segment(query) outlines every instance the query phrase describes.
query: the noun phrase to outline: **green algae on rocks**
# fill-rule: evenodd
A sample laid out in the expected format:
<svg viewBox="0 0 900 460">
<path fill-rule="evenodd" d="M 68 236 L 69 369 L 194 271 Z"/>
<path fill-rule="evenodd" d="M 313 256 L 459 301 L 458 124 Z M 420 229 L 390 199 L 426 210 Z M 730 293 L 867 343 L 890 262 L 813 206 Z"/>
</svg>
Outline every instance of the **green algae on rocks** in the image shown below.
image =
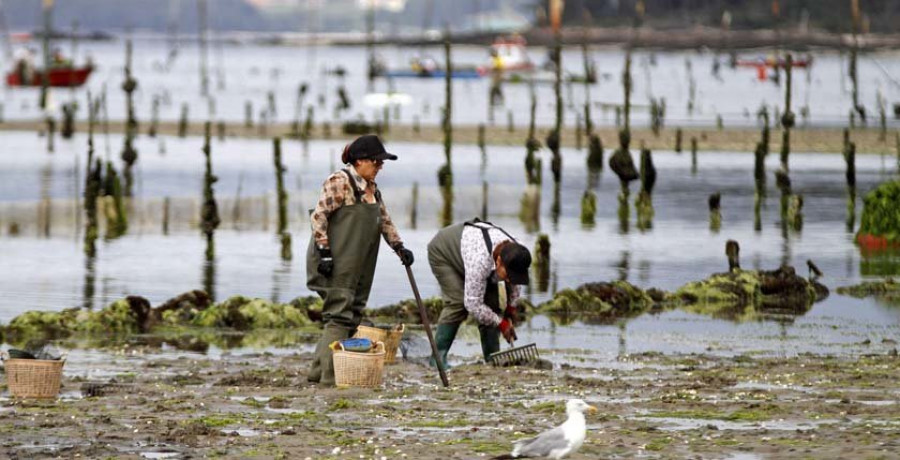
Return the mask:
<svg viewBox="0 0 900 460">
<path fill-rule="evenodd" d="M 856 285 L 840 287 L 836 289 L 837 293 L 842 295 L 846 295 L 857 298 L 865 298 L 871 296 L 893 300 L 900 300 L 900 283 L 896 282 L 893 278 L 887 278 L 883 280 L 862 282 Z"/>
<path fill-rule="evenodd" d="M 814 303 L 825 298 L 828 294 L 827 288 L 818 282 L 808 280 L 796 275 L 794 268 L 789 266 L 783 266 L 776 270 L 770 271 L 746 270 L 736 270 L 732 272 L 714 274 L 704 280 L 687 283 L 669 296 L 667 300 L 683 306 L 702 306 L 706 308 L 754 306 L 766 309 L 805 312 Z"/>
<path fill-rule="evenodd" d="M 5 327 L 0 328 L 7 341 L 11 343 L 20 343 L 33 339 L 61 339 L 76 335 L 101 335 L 105 337 L 147 333 L 156 328 L 230 328 L 237 331 L 251 331 L 259 329 L 286 329 L 312 325 L 308 315 L 309 308 L 322 303 L 316 298 L 311 296 L 296 299 L 287 304 L 276 303 L 265 300 L 236 296 L 218 304 L 211 304 L 209 297 L 204 291 L 192 291 L 169 300 L 154 309 L 144 297 L 131 296 L 116 301 L 97 311 L 85 308 L 75 308 L 54 312 L 30 311 L 17 316 Z"/>
<path fill-rule="evenodd" d="M 241 331 L 260 329 L 276 329 L 300 327 L 311 324 L 311 322 L 303 309 L 292 304 L 280 304 L 261 299 L 253 299 L 242 296 L 235 296 L 202 311 L 191 321 L 194 326 L 207 327 L 230 328 Z"/>
<path fill-rule="evenodd" d="M 601 282 L 587 283 L 575 289 L 565 289 L 556 293 L 552 299 L 539 305 L 537 310 L 552 314 L 565 314 L 588 315 L 601 318 L 616 318 L 636 316 L 652 308 L 656 303 L 649 293 L 625 281 L 614 281 L 610 282 Z"/>
</svg>

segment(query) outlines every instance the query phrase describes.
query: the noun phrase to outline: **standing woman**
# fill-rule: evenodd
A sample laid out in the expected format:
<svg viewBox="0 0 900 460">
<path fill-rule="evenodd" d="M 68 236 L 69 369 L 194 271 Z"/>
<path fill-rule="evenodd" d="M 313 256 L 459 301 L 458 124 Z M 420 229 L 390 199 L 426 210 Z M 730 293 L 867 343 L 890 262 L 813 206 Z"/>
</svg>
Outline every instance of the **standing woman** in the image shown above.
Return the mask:
<svg viewBox="0 0 900 460">
<path fill-rule="evenodd" d="M 347 166 L 329 176 L 324 183 L 318 203 L 311 215 L 312 234 L 307 253 L 307 286 L 323 298 L 323 329 L 308 376 L 308 381 L 334 386 L 335 378 L 330 343 L 353 336 L 361 321 L 364 309 L 371 289 L 381 235 L 406 266 L 412 265 L 414 258 L 412 252 L 405 247 L 386 209 L 374 179 L 387 160 L 396 160 L 397 156 L 387 152 L 377 135 L 366 135 L 358 138 L 344 149 L 342 160 Z"/>
</svg>

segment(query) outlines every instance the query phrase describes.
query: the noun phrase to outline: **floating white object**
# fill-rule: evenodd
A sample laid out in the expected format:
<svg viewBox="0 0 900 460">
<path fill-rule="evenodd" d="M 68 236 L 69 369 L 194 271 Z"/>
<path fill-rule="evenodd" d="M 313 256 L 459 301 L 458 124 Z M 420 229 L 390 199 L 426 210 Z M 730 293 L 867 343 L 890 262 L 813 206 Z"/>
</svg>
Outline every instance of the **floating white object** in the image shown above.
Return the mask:
<svg viewBox="0 0 900 460">
<path fill-rule="evenodd" d="M 410 95 L 402 93 L 369 93 L 364 96 L 363 102 L 365 106 L 372 108 L 383 108 L 387 106 L 404 106 L 412 104 L 412 98 Z"/>
</svg>

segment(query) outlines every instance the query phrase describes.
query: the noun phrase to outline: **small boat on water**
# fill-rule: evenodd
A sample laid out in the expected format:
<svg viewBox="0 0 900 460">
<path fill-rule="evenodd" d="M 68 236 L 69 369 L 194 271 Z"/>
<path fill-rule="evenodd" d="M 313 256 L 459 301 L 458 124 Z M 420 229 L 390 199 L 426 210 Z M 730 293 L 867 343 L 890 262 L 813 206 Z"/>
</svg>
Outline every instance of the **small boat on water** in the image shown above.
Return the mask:
<svg viewBox="0 0 900 460">
<path fill-rule="evenodd" d="M 511 75 L 534 72 L 536 67 L 527 55 L 525 38 L 517 35 L 510 37 L 502 37 L 495 40 L 490 49 L 491 61 L 485 65 L 477 66 L 454 66 L 450 78 L 465 79 L 475 79 L 496 74 L 500 74 L 507 78 Z M 440 68 L 433 58 L 426 56 L 412 58 L 409 69 L 388 69 L 383 65 L 376 65 L 374 75 L 390 78 L 446 78 L 446 69 Z"/>
<path fill-rule="evenodd" d="M 52 67 L 47 74 L 48 85 L 51 87 L 80 87 L 85 83 L 94 69 L 92 63 L 82 67 L 67 66 L 61 67 Z M 44 77 L 44 71 L 40 69 L 35 69 L 31 71 L 26 71 L 18 68 L 6 74 L 6 84 L 11 87 L 41 87 Z"/>
<path fill-rule="evenodd" d="M 442 79 L 446 77 L 446 70 L 441 68 L 421 69 L 412 68 L 407 70 L 387 70 L 379 75 L 389 78 L 431 78 Z M 454 68 L 451 74 L 451 78 L 462 79 L 479 79 L 482 75 L 474 68 Z"/>
<path fill-rule="evenodd" d="M 509 37 L 503 37 L 496 39 L 492 45 L 490 50 L 491 60 L 490 64 L 478 67 L 478 71 L 484 76 L 496 71 L 514 73 L 529 73 L 535 71 L 535 66 L 528 56 L 526 46 L 526 42 L 524 38 L 518 35 L 514 35 Z"/>
<path fill-rule="evenodd" d="M 773 56 L 763 57 L 762 56 L 754 58 L 737 59 L 734 64 L 738 67 L 748 67 L 757 69 L 757 79 L 763 82 L 769 78 L 769 69 L 781 70 L 786 69 L 787 65 L 786 59 L 779 57 L 777 58 Z M 804 57 L 798 57 L 792 60 L 792 68 L 806 68 L 811 67 L 813 59 L 811 55 Z"/>
<path fill-rule="evenodd" d="M 771 56 L 751 58 L 737 59 L 736 65 L 740 67 L 757 67 L 778 68 L 783 69 L 787 67 L 786 59 L 780 57 L 778 58 Z M 792 67 L 797 68 L 805 68 L 812 65 L 813 59 L 811 55 L 806 57 L 799 57 L 792 60 Z"/>
</svg>

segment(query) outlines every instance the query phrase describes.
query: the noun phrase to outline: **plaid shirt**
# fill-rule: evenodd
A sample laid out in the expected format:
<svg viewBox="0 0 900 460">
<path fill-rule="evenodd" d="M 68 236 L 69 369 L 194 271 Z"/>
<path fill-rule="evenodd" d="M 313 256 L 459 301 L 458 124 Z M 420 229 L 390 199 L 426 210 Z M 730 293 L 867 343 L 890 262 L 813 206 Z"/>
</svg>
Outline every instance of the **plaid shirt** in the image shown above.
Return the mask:
<svg viewBox="0 0 900 460">
<path fill-rule="evenodd" d="M 326 247 L 330 247 L 327 234 L 329 216 L 344 205 L 352 205 L 356 202 L 354 193 L 348 178 L 344 171 L 340 170 L 330 175 L 325 181 L 317 204 L 311 216 L 312 231 L 317 245 Z M 393 248 L 402 243 L 400 236 L 387 211 L 383 201 L 380 203 L 381 221 L 381 226 L 380 230 L 386 242 Z M 348 166 L 348 170 L 355 181 L 359 190 L 363 191 L 363 200 L 367 203 L 376 203 L 377 186 L 376 182 L 368 182 L 358 174 L 352 166 Z"/>
</svg>

